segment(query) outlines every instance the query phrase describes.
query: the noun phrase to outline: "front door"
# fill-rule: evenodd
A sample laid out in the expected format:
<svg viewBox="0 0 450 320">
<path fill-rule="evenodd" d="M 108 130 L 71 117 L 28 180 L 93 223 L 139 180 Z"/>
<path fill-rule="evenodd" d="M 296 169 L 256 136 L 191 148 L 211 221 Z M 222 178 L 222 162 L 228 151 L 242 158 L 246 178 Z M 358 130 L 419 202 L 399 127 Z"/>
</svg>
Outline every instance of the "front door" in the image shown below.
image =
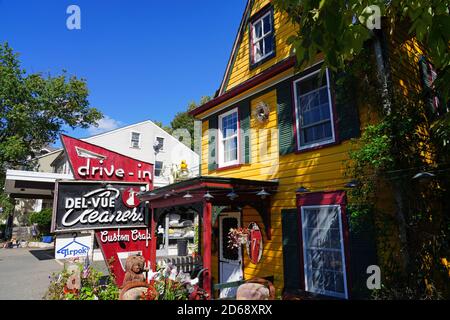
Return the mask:
<svg viewBox="0 0 450 320">
<path fill-rule="evenodd" d="M 228 213 L 224 213 L 219 216 L 219 238 L 220 236 L 219 256 L 220 283 L 224 283 L 238 281 L 243 279 L 242 266 L 242 255 L 241 248 L 237 249 L 230 249 L 228 246 L 228 234 L 230 229 L 240 227 L 240 213 L 238 212 Z M 235 297 L 237 289 L 237 287 L 221 289 L 220 294 L 220 298 Z"/>
</svg>

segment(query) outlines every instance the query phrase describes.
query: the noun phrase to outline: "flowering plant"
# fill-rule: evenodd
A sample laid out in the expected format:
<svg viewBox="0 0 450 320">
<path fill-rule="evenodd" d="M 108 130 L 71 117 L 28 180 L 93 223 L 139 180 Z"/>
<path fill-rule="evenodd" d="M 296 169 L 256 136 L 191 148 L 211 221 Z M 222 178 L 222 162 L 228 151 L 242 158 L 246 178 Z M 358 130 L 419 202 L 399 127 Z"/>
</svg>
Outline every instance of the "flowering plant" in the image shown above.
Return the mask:
<svg viewBox="0 0 450 320">
<path fill-rule="evenodd" d="M 198 287 L 199 278 L 191 279 L 189 274 L 177 270 L 177 267 L 172 264 L 165 264 L 164 262 L 160 262 L 157 269 L 157 272 L 149 272 L 147 281 L 150 285 L 146 292 L 141 295 L 141 299 L 146 300 L 176 300 L 199 299 L 207 297 L 207 293 Z"/>
<path fill-rule="evenodd" d="M 228 235 L 229 240 L 228 241 L 228 248 L 234 249 L 238 249 L 241 245 L 246 245 L 248 241 L 249 236 L 249 232 L 248 228 L 244 227 L 244 228 L 240 227 L 235 229 L 234 228 L 230 228 Z"/>
</svg>

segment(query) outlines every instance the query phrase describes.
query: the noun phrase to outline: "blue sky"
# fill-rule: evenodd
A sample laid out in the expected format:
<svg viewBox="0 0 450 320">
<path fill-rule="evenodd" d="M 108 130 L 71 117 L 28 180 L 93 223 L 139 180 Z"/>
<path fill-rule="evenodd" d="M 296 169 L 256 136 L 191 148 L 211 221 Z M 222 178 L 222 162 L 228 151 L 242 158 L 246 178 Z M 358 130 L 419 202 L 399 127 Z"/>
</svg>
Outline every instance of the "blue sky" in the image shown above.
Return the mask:
<svg viewBox="0 0 450 320">
<path fill-rule="evenodd" d="M 148 119 L 161 121 L 168 125 L 176 113 L 184 110 L 190 101 L 199 100 L 202 95 L 213 95 L 220 84 L 246 2 L 246 0 L 193 0 L 189 1 L 121 0 L 0 0 L 0 42 L 7 41 L 19 55 L 24 68 L 29 72 L 48 72 L 57 76 L 64 68 L 69 73 L 86 79 L 90 90 L 90 104 L 100 109 L 107 118 L 100 123 L 103 130 L 126 125 Z M 67 7 L 73 3 L 81 8 L 81 30 L 68 30 L 66 26 Z M 67 132 L 76 137 L 85 137 L 98 130 L 79 130 Z"/>
</svg>

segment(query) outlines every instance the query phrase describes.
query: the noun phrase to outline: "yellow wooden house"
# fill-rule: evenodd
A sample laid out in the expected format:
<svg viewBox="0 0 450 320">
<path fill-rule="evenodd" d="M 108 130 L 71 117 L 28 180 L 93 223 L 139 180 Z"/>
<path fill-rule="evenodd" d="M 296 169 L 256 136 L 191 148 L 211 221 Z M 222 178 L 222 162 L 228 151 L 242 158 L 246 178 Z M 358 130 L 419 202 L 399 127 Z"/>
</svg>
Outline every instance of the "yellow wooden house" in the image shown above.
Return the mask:
<svg viewBox="0 0 450 320">
<path fill-rule="evenodd" d="M 208 268 L 207 287 L 218 297 L 234 296 L 235 288 L 219 285 L 255 277 L 272 279 L 278 297 L 288 292 L 316 297 L 348 299 L 356 295 L 353 289 L 367 279 L 366 268 L 378 262 L 372 245 L 360 239 L 353 239 L 347 216 L 348 188 L 352 187 L 351 177 L 346 174 L 349 164 L 349 152 L 354 146 L 351 139 L 357 139 L 368 122 L 377 120 L 367 107 L 357 102 L 352 96 L 354 88 L 337 83 L 338 76 L 329 71 L 321 72 L 322 60 L 320 56 L 307 67 L 298 70 L 294 53 L 286 40 L 297 31 L 286 14 L 276 10 L 269 0 L 248 0 L 222 81 L 214 98 L 190 112 L 201 124 L 201 177 L 153 191 L 158 195 L 149 199 L 155 212 L 176 204 L 187 203 L 204 203 L 196 212 L 204 211 L 201 224 L 203 243 L 201 248 L 204 264 Z M 406 79 L 393 71 L 395 85 L 416 86 L 421 84 L 419 62 L 421 51 L 412 41 L 397 35 L 378 43 L 384 53 L 384 68 L 395 63 L 400 53 L 410 57 Z M 237 253 L 228 247 L 228 232 L 237 226 L 261 231 L 262 237 L 256 237 L 255 248 L 252 242 Z M 182 194 L 184 199 L 170 200 Z M 206 203 L 213 198 L 218 202 Z"/>
</svg>

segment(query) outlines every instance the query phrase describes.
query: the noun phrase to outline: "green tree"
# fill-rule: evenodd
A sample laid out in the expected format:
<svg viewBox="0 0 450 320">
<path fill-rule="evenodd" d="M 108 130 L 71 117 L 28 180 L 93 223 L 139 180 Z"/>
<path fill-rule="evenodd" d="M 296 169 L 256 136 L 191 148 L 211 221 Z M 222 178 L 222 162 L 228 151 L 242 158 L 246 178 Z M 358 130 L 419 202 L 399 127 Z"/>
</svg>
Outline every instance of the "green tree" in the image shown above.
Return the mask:
<svg viewBox="0 0 450 320">
<path fill-rule="evenodd" d="M 198 105 L 195 101 L 190 102 L 187 107 L 187 110 L 182 112 L 178 112 L 173 119 L 170 124 L 172 132 L 178 129 L 187 129 L 191 137 L 191 143 L 190 147 L 193 148 L 194 132 L 194 117 L 189 114 L 189 112 L 201 105 L 202 105 L 211 100 L 211 96 L 202 96 Z"/>
<path fill-rule="evenodd" d="M 65 71 L 59 76 L 44 75 L 40 73 L 27 73 L 21 66 L 18 56 L 8 44 L 9 43 L 0 44 L 0 178 L 4 176 L 5 169 L 29 165 L 29 159 L 35 157 L 35 152 L 45 145 L 54 142 L 65 126 L 72 128 L 80 127 L 85 128 L 96 124 L 102 115 L 97 109 L 91 108 L 88 99 L 88 90 L 86 81 L 75 76 L 68 76 Z"/>
<path fill-rule="evenodd" d="M 340 0 L 274 0 L 276 7 L 288 13 L 291 20 L 298 26 L 297 33 L 288 40 L 294 47 L 299 64 L 302 65 L 315 59 L 317 53 L 322 52 L 324 56 L 324 65 L 333 70 L 342 69 L 362 51 L 364 44 L 373 34 L 372 30 L 367 27 L 367 23 L 374 12 L 369 7 L 375 5 L 380 9 L 381 16 L 385 17 L 389 22 L 390 27 L 394 28 L 404 22 L 410 26 L 408 32 L 411 36 L 415 36 L 429 50 L 427 54 L 437 70 L 439 75 L 436 81 L 437 88 L 447 102 L 450 92 L 450 25 L 449 2 L 440 0 L 394 0 L 390 1 L 380 0 L 349 0 L 344 2 Z"/>
</svg>

